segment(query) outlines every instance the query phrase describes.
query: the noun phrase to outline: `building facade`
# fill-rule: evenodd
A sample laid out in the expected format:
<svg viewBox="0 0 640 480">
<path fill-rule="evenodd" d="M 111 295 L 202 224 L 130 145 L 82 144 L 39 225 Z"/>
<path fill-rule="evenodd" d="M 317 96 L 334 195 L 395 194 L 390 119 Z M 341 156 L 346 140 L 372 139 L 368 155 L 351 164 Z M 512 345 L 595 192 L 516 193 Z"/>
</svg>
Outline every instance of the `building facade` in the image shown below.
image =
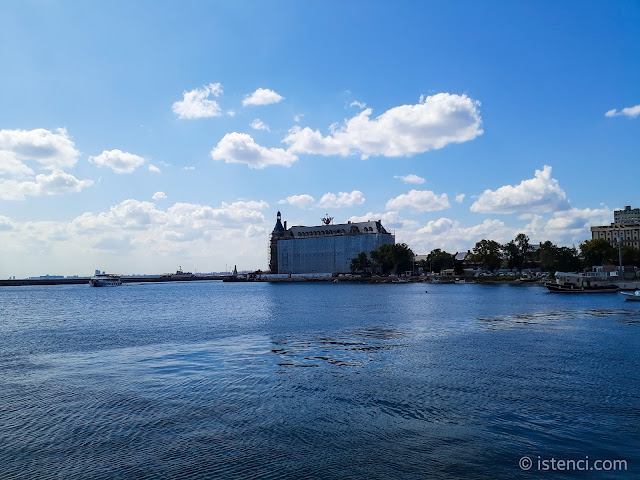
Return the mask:
<svg viewBox="0 0 640 480">
<path fill-rule="evenodd" d="M 324 225 L 310 227 L 302 226 L 293 226 L 287 229 L 286 222 L 282 223 L 280 211 L 278 212 L 276 224 L 272 233 L 270 241 L 270 273 L 288 274 L 311 273 L 349 273 L 351 260 L 363 251 L 367 254 L 385 244 L 395 244 L 395 237 L 384 229 L 380 221 L 374 221 L 340 224 L 330 224 L 332 219 L 328 217 L 323 219 Z"/>
<path fill-rule="evenodd" d="M 614 211 L 614 223 L 607 226 L 591 226 L 592 239 L 596 239 L 601 238 L 606 240 L 613 245 L 617 246 L 617 239 L 620 238 L 623 245 L 628 245 L 636 248 L 640 248 L 640 208 L 632 209 L 628 205 L 622 210 L 618 210 Z"/>
</svg>

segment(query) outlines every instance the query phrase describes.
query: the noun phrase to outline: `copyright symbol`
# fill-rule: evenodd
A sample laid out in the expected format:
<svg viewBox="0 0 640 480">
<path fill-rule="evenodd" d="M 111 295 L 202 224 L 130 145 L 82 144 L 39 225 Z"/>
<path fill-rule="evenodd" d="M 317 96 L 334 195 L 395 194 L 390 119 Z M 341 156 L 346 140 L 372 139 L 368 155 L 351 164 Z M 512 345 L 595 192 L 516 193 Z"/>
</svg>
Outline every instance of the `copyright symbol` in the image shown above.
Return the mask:
<svg viewBox="0 0 640 480">
<path fill-rule="evenodd" d="M 529 470 L 532 466 L 533 463 L 530 457 L 525 456 L 519 459 L 519 467 L 523 470 Z"/>
</svg>

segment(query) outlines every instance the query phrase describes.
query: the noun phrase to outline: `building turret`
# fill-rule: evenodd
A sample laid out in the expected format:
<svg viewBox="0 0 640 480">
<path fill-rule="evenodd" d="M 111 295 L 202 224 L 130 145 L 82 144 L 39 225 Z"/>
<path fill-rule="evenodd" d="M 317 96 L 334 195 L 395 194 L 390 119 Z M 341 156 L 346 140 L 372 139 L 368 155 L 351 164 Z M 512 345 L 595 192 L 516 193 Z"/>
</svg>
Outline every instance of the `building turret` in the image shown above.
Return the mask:
<svg viewBox="0 0 640 480">
<path fill-rule="evenodd" d="M 277 220 L 274 228 L 273 233 L 283 233 L 285 230 L 281 221 L 281 213 L 279 210 L 277 213 Z"/>
<path fill-rule="evenodd" d="M 278 240 L 283 237 L 286 233 L 286 229 L 283 225 L 281 219 L 281 213 L 279 210 L 277 213 L 277 220 L 271 235 L 270 244 L 269 264 L 269 268 L 271 273 L 278 273 Z"/>
</svg>

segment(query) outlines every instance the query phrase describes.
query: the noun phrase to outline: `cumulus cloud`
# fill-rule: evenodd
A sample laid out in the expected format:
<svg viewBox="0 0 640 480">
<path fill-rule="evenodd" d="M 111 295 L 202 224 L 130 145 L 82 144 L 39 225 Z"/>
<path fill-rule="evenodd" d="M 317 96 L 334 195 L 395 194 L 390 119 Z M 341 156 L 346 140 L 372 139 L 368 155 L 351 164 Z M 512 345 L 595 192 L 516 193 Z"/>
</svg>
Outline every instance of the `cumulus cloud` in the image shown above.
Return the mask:
<svg viewBox="0 0 640 480">
<path fill-rule="evenodd" d="M 26 165 L 16 158 L 16 156 L 14 152 L 4 150 L 0 150 L 0 175 L 15 177 L 24 177 L 34 175 L 34 171 Z"/>
<path fill-rule="evenodd" d="M 386 209 L 389 210 L 410 209 L 423 212 L 430 211 L 439 211 L 450 207 L 447 194 L 438 195 L 431 191 L 426 190 L 422 191 L 412 190 L 406 194 L 402 194 L 390 200 L 386 203 Z"/>
<path fill-rule="evenodd" d="M 223 91 L 220 83 L 211 83 L 211 84 L 189 91 L 183 91 L 183 100 L 174 102 L 172 106 L 173 112 L 177 114 L 180 119 L 190 119 L 221 116 L 221 109 L 218 103 L 209 97 L 217 97 L 223 93 Z"/>
<path fill-rule="evenodd" d="M 194 170 L 197 168 L 193 166 L 185 166 L 181 168 L 183 169 L 181 170 L 190 171 Z"/>
<path fill-rule="evenodd" d="M 455 196 L 455 201 L 458 203 L 462 203 L 465 197 L 465 194 L 459 194 Z"/>
<path fill-rule="evenodd" d="M 89 161 L 101 167 L 110 167 L 115 173 L 122 174 L 132 173 L 135 169 L 144 164 L 145 160 L 144 158 L 134 154 L 122 151 L 118 149 L 115 149 L 110 151 L 104 150 L 99 156 L 90 156 Z"/>
<path fill-rule="evenodd" d="M 271 165 L 278 165 L 288 167 L 298 160 L 297 156 L 280 148 L 266 148 L 256 143 L 250 135 L 236 132 L 232 132 L 225 135 L 211 152 L 211 157 L 215 160 L 223 160 L 227 163 L 240 163 L 248 165 L 250 168 L 261 169 Z"/>
<path fill-rule="evenodd" d="M 33 196 L 54 195 L 79 192 L 83 189 L 93 184 L 92 180 L 79 180 L 74 176 L 59 170 L 54 170 L 51 174 L 37 174 L 34 181 L 18 181 L 10 179 L 0 179 L 0 199 L 5 200 L 22 200 L 27 196 Z"/>
<path fill-rule="evenodd" d="M 407 174 L 409 175 L 399 176 L 395 176 L 392 178 L 397 179 L 398 179 L 408 184 L 424 184 L 426 180 L 424 178 L 414 174 Z"/>
<path fill-rule="evenodd" d="M 330 192 L 323 195 L 318 204 L 320 207 L 336 208 L 349 207 L 356 205 L 361 205 L 365 202 L 365 198 L 362 192 L 358 190 L 355 190 L 350 193 L 344 192 L 340 192 L 336 194 Z"/>
<path fill-rule="evenodd" d="M 154 200 L 159 200 L 168 198 L 167 197 L 167 196 L 164 192 L 160 191 L 155 193 L 154 194 L 152 197 Z"/>
<path fill-rule="evenodd" d="M 304 114 L 298 114 L 294 116 L 294 121 L 295 123 L 299 123 L 304 116 Z"/>
<path fill-rule="evenodd" d="M 473 204 L 470 208 L 472 212 L 510 214 L 515 213 L 538 212 L 549 212 L 569 209 L 569 204 L 566 194 L 560 187 L 556 179 L 551 178 L 552 167 L 545 165 L 542 170 L 536 170 L 534 178 L 526 180 L 515 186 L 507 185 L 499 188 L 495 191 L 485 190 Z"/>
<path fill-rule="evenodd" d="M 244 223 L 257 222 L 264 222 L 264 217 L 261 211 L 268 207 L 268 203 L 264 201 L 239 201 L 228 204 L 224 202 L 217 208 L 205 205 L 185 203 L 177 203 L 165 210 L 159 209 L 154 203 L 129 199 L 110 208 L 108 212 L 103 212 L 96 215 L 89 212 L 82 215 L 73 220 L 72 225 L 78 232 L 87 233 L 106 231 L 113 232 L 134 230 L 146 230 L 157 227 L 165 238 L 179 232 L 178 237 L 172 238 L 182 240 L 194 237 L 194 230 L 201 230 L 200 235 L 204 234 L 203 228 L 234 227 L 245 227 Z"/>
<path fill-rule="evenodd" d="M 426 253 L 436 248 L 440 248 L 452 253 L 458 251 L 465 251 L 473 248 L 476 242 L 484 238 L 494 240 L 500 243 L 505 243 L 510 240 L 517 234 L 518 230 L 507 226 L 501 221 L 488 219 L 479 224 L 468 227 L 462 226 L 459 221 L 443 217 L 429 222 L 423 227 L 414 232 L 406 234 L 405 241 L 409 241 L 414 251 Z"/>
<path fill-rule="evenodd" d="M 311 195 L 305 194 L 296 195 L 290 196 L 285 199 L 278 202 L 280 204 L 288 204 L 302 209 L 309 208 L 315 203 L 315 199 Z"/>
<path fill-rule="evenodd" d="M 597 209 L 591 209 L 587 208 L 583 209 L 571 208 L 572 209 L 554 212 L 552 217 L 544 223 L 540 216 L 534 216 L 531 221 L 528 227 L 538 238 L 548 239 L 555 243 L 565 244 L 563 245 L 575 244 L 591 238 L 590 227 L 600 225 L 608 225 L 612 222 L 613 216 L 613 210 L 607 208 Z"/>
<path fill-rule="evenodd" d="M 392 157 L 406 156 L 442 148 L 451 143 L 460 143 L 471 140 L 482 134 L 482 123 L 478 108 L 480 103 L 464 95 L 456 95 L 445 93 L 441 93 L 426 98 L 421 104 L 396 106 L 371 120 L 372 108 L 367 108 L 354 117 L 348 120 L 339 128 L 333 128 L 330 135 L 324 136 L 317 130 L 306 127 L 293 126 L 283 141 L 289 145 L 289 152 L 298 153 L 347 156 L 358 152 L 363 159 L 373 155 Z"/>
<path fill-rule="evenodd" d="M 272 104 L 282 101 L 285 98 L 274 91 L 269 89 L 259 88 L 250 95 L 246 96 L 242 103 L 244 107 L 245 106 L 256 106 Z"/>
<path fill-rule="evenodd" d="M 161 169 L 156 166 L 152 164 L 150 164 L 148 165 L 148 169 L 150 172 L 157 173 L 161 173 Z"/>
<path fill-rule="evenodd" d="M 349 106 L 352 107 L 356 106 L 362 109 L 366 108 L 366 103 L 357 101 L 352 101 Z"/>
<path fill-rule="evenodd" d="M 255 247 L 267 243 L 268 233 L 272 228 L 271 221 L 266 222 L 263 213 L 269 206 L 265 201 L 248 201 L 224 202 L 215 206 L 184 203 L 177 203 L 166 208 L 160 208 L 153 203 L 130 199 L 119 203 L 103 211 L 86 213 L 65 221 L 32 221 L 20 222 L 0 217 L 2 244 L 1 262 L 3 270 L 18 275 L 42 274 L 44 268 L 53 273 L 66 274 L 88 274 L 94 267 L 118 273 L 160 273 L 174 270 L 179 264 L 192 266 L 203 272 L 221 270 L 225 262 L 238 263 L 238 268 L 266 268 L 266 257 L 263 249 Z"/>
<path fill-rule="evenodd" d="M 637 106 L 623 108 L 619 111 L 615 109 L 610 110 L 605 113 L 605 117 L 626 116 L 630 118 L 637 118 L 640 114 L 640 105 L 635 105 Z"/>
<path fill-rule="evenodd" d="M 18 161 L 37 161 L 43 168 L 51 170 L 61 170 L 75 165 L 79 154 L 65 128 L 57 128 L 54 132 L 41 128 L 32 130 L 0 130 L 0 151 L 4 151 L 2 159 L 12 158 Z"/>
<path fill-rule="evenodd" d="M 415 228 L 420 224 L 417 221 L 403 218 L 395 211 L 392 211 L 384 213 L 377 213 L 369 212 L 361 216 L 351 216 L 348 220 L 352 222 L 364 222 L 372 220 L 381 220 L 384 227 L 388 229 L 403 228 Z"/>
<path fill-rule="evenodd" d="M 258 119 L 255 119 L 251 122 L 250 127 L 256 130 L 261 130 L 270 131 L 269 127 L 262 120 Z"/>
</svg>

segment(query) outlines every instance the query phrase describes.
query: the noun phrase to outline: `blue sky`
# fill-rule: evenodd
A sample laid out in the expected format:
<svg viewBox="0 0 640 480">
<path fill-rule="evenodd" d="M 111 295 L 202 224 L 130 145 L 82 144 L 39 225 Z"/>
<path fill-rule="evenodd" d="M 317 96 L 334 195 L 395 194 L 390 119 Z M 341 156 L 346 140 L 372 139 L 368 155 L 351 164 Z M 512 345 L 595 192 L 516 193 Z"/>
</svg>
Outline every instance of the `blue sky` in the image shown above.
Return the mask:
<svg viewBox="0 0 640 480">
<path fill-rule="evenodd" d="M 216 272 L 233 263 L 242 269 L 267 268 L 267 239 L 279 209 L 289 224 L 314 225 L 327 212 L 338 221 L 377 218 L 419 254 L 441 247 L 451 252 L 468 249 L 484 237 L 506 242 L 522 231 L 533 240 L 573 246 L 590 237 L 589 225 L 611 223 L 614 210 L 628 204 L 638 208 L 637 171 L 640 134 L 640 7 L 637 2 L 179 2 L 108 2 L 10 1 L 0 4 L 0 232 L 0 277 L 51 274 L 90 274 L 95 268 L 122 273 L 161 273 L 178 268 Z"/>
</svg>

